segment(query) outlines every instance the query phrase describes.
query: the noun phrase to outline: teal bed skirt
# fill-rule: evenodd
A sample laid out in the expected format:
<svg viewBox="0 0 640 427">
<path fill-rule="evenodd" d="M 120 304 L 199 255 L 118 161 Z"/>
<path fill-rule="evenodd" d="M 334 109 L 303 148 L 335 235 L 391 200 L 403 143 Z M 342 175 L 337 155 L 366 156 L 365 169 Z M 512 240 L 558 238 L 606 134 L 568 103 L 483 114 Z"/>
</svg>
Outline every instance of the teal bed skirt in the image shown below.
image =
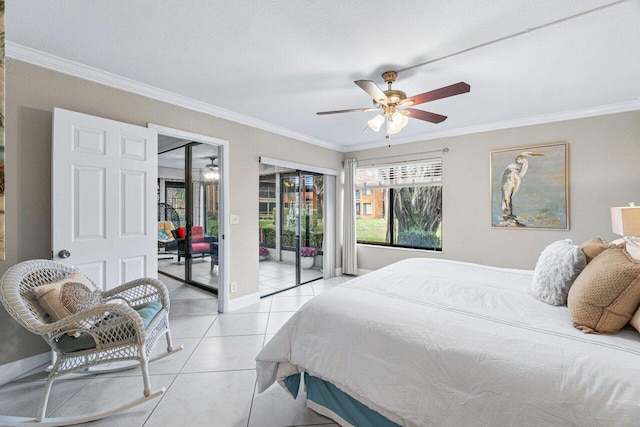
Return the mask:
<svg viewBox="0 0 640 427">
<path fill-rule="evenodd" d="M 331 383 L 310 375 L 304 372 L 304 381 L 306 386 L 307 400 L 314 403 L 309 405 L 313 410 L 315 405 L 330 412 L 322 414 L 329 416 L 335 414 L 350 425 L 357 427 L 399 427 L 399 425 L 391 421 L 377 412 L 369 408 L 340 390 Z M 285 378 L 284 383 L 289 392 L 296 398 L 298 393 L 302 374 L 296 374 Z"/>
</svg>

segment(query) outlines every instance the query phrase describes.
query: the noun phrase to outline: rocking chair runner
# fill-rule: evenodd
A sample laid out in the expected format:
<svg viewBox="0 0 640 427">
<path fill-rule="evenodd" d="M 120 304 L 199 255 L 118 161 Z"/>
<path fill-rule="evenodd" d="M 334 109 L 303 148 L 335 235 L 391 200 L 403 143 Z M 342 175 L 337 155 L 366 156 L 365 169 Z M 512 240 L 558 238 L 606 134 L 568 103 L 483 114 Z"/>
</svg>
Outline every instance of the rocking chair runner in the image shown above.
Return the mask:
<svg viewBox="0 0 640 427">
<path fill-rule="evenodd" d="M 20 425 L 36 423 L 40 425 L 71 425 L 98 419 L 124 411 L 163 394 L 165 388 L 151 392 L 148 368 L 148 363 L 182 350 L 182 346 L 173 349 L 168 319 L 170 304 L 167 289 L 163 283 L 155 279 L 147 278 L 135 280 L 104 292 L 100 292 L 106 303 L 81 311 L 57 321 L 53 321 L 38 304 L 32 289 L 38 286 L 58 281 L 78 271 L 75 267 L 48 260 L 34 260 L 20 263 L 10 268 L 0 279 L 0 300 L 10 315 L 20 324 L 32 333 L 42 336 L 55 352 L 57 359 L 46 381 L 44 393 L 36 418 L 0 416 L 0 425 Z M 46 418 L 47 403 L 54 379 L 65 374 L 86 370 L 92 366 L 127 360 L 137 360 L 140 364 L 144 384 L 143 397 L 106 412 L 90 414 L 78 417 Z M 167 352 L 153 358 L 149 357 L 156 342 L 162 333 L 166 334 Z M 115 371 L 106 369 L 101 372 Z"/>
</svg>

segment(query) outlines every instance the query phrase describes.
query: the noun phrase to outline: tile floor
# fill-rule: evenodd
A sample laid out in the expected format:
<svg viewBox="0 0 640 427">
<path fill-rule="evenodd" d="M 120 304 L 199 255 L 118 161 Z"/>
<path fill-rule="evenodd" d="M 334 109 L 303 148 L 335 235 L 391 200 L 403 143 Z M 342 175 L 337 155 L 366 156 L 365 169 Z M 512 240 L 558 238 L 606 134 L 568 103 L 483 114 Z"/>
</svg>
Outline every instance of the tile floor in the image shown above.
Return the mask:
<svg viewBox="0 0 640 427">
<path fill-rule="evenodd" d="M 206 286 L 210 286 L 216 290 L 218 286 L 217 265 L 212 271 L 209 257 L 195 257 L 192 262 L 192 276 L 193 280 Z M 176 277 L 185 278 L 185 271 L 184 258 L 183 256 L 178 264 L 177 255 L 168 254 L 160 255 L 159 253 L 158 266 L 158 270 Z"/>
<path fill-rule="evenodd" d="M 271 260 L 264 260 L 259 262 L 259 287 L 261 295 L 268 295 L 283 289 L 291 288 L 295 283 L 295 265 L 288 263 Z M 308 269 L 301 269 L 301 283 L 309 282 L 323 276 L 321 269 L 313 268 Z"/>
<path fill-rule="evenodd" d="M 302 392 L 295 401 L 280 386 L 275 385 L 260 395 L 256 394 L 255 356 L 263 346 L 299 307 L 315 296 L 348 280 L 345 276 L 321 280 L 263 299 L 258 303 L 228 314 L 218 314 L 216 296 L 160 275 L 169 289 L 172 303 L 171 327 L 175 345 L 184 345 L 184 350 L 150 365 L 152 389 L 166 387 L 166 393 L 161 397 L 117 415 L 88 424 L 110 426 L 200 426 L 231 427 L 338 426 L 330 420 L 306 408 Z M 138 368 L 110 374 L 94 375 L 81 374 L 64 377 L 54 382 L 49 407 L 48 416 L 67 416 L 107 409 L 142 395 L 142 380 Z M 45 375 L 41 372 L 0 387 L 0 411 L 3 415 L 34 416 L 41 397 Z M 162 339 L 156 346 L 155 353 L 164 351 L 165 343 Z"/>
<path fill-rule="evenodd" d="M 295 265 L 288 263 L 271 260 L 264 260 L 259 263 L 259 288 L 261 295 L 268 295 L 278 291 L 292 287 L 295 282 Z M 210 286 L 216 290 L 218 286 L 218 266 L 211 270 L 210 262 L 210 258 L 206 257 L 196 257 L 192 263 L 192 274 L 193 280 L 206 286 Z M 160 272 L 166 273 L 176 277 L 185 277 L 184 259 L 182 258 L 180 263 L 177 262 L 177 256 L 167 254 L 163 257 L 173 257 L 158 259 L 158 268 Z M 301 269 L 301 282 L 307 282 L 322 277 L 322 270 L 315 268 L 309 269 Z"/>
</svg>

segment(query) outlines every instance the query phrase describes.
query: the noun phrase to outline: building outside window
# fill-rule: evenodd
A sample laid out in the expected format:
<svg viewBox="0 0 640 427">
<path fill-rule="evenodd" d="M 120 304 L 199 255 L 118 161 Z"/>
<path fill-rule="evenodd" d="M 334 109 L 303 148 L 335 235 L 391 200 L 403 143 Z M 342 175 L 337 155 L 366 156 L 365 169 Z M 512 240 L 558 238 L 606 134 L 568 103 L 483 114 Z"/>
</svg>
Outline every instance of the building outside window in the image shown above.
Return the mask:
<svg viewBox="0 0 640 427">
<path fill-rule="evenodd" d="M 356 189 L 360 191 L 360 200 L 363 205 L 361 213 L 356 220 L 358 242 L 362 243 L 435 250 L 442 250 L 442 228 L 441 224 L 442 214 L 442 164 L 441 157 L 408 163 L 392 164 L 386 166 L 364 167 L 357 169 L 356 180 Z"/>
</svg>

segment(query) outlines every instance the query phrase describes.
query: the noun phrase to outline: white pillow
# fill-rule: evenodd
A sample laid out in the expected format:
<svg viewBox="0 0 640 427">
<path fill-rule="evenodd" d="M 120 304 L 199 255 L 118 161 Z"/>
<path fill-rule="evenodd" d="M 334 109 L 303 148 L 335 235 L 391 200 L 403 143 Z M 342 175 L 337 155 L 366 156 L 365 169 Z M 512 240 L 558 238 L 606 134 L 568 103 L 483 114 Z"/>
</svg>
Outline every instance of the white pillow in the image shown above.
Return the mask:
<svg viewBox="0 0 640 427">
<path fill-rule="evenodd" d="M 571 239 L 565 239 L 553 243 L 547 246 L 542 252 L 536 265 L 530 293 L 535 297 L 546 303 L 553 305 L 566 305 L 568 292 L 571 285 L 575 279 L 585 267 L 587 263 L 585 255 L 578 245 L 573 245 Z"/>
</svg>

